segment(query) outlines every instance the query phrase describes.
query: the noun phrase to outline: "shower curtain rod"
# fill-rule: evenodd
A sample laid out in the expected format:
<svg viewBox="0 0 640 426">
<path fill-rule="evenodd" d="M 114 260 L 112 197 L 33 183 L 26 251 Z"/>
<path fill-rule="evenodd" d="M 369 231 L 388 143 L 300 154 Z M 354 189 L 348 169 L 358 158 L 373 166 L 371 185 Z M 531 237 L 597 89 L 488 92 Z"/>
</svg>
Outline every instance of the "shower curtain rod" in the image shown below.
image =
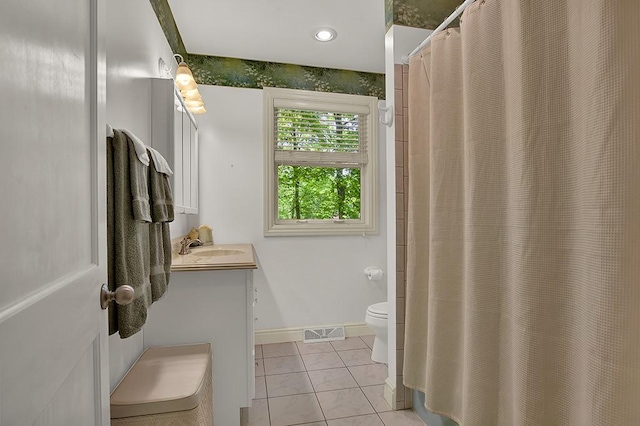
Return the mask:
<svg viewBox="0 0 640 426">
<path fill-rule="evenodd" d="M 408 55 L 406 63 L 408 63 L 408 59 L 414 56 L 419 53 L 422 49 L 428 45 L 432 38 L 434 36 L 440 32 L 450 24 L 454 20 L 470 5 L 477 0 L 465 0 L 461 5 L 457 7 L 455 11 L 442 23 L 421 43 Z"/>
</svg>

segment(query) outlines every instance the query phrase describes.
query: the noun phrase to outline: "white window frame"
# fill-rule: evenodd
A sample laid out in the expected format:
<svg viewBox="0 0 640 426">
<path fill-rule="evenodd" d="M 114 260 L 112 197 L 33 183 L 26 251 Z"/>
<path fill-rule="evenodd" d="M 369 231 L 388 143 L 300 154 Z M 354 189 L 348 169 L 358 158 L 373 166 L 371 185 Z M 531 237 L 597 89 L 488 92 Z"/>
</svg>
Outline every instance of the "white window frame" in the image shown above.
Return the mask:
<svg viewBox="0 0 640 426">
<path fill-rule="evenodd" d="M 264 156 L 265 160 L 264 175 L 264 236 L 345 235 L 378 234 L 378 130 L 377 97 L 274 88 L 264 88 Z M 359 220 L 284 220 L 278 219 L 277 168 L 275 162 L 275 122 L 274 115 L 275 107 L 352 113 L 367 114 L 366 129 L 359 129 L 367 132 L 367 164 L 361 168 L 361 207 Z"/>
</svg>

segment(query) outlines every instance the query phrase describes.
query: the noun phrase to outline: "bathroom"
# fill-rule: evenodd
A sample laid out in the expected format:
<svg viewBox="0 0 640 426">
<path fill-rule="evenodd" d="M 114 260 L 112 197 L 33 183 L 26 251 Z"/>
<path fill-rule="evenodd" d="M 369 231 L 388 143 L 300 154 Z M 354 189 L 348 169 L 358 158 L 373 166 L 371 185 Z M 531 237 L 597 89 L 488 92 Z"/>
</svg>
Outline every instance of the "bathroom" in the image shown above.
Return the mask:
<svg viewBox="0 0 640 426">
<path fill-rule="evenodd" d="M 95 194 L 104 194 L 105 180 L 104 152 L 95 135 L 104 136 L 104 124 L 131 131 L 144 142 L 153 140 L 153 80 L 176 74 L 176 53 L 183 55 L 198 81 L 207 113 L 194 115 L 198 129 L 198 203 L 192 214 L 176 214 L 170 228 L 173 240 L 204 224 L 212 226 L 214 244 L 252 244 L 256 266 L 250 274 L 257 300 L 252 310 L 256 363 L 263 364 L 265 359 L 306 355 L 302 329 L 344 326 L 345 341 L 318 343 L 339 357 L 372 352 L 374 333 L 364 322 L 368 307 L 387 300 L 386 363 L 368 360 L 357 366 L 381 366 L 387 376 L 372 382 L 351 381 L 360 398 L 333 416 L 309 370 L 287 372 L 311 378 L 301 395 L 313 395 L 319 417 L 277 416 L 276 399 L 294 404 L 296 392 L 269 396 L 269 378 L 245 371 L 255 382 L 253 406 L 224 407 L 225 396 L 235 385 L 214 372 L 214 392 L 221 393 L 213 412 L 218 426 L 288 424 L 398 426 L 427 424 L 431 426 L 456 424 L 425 409 L 425 394 L 404 386 L 405 356 L 405 327 L 409 298 L 406 285 L 412 240 L 409 222 L 409 56 L 463 1 L 371 0 L 317 2 L 177 1 L 74 0 L 63 5 L 39 1 L 27 3 L 12 0 L 0 6 L 0 49 L 7 62 L 0 87 L 7 100 L 0 115 L 3 139 L 2 230 L 5 237 L 0 304 L 0 425 L 43 424 L 82 424 L 69 419 L 94 418 L 93 424 L 109 424 L 109 395 L 148 346 L 156 344 L 201 343 L 184 331 L 182 340 L 163 337 L 162 318 L 181 294 L 175 287 L 149 308 L 146 326 L 129 338 L 105 334 L 107 317 L 98 307 L 98 290 L 106 278 L 105 201 Z M 352 94 L 377 97 L 369 145 L 374 158 L 369 229 L 347 235 L 265 235 L 265 180 L 265 91 L 255 85 L 256 73 L 264 80 L 300 65 L 318 70 L 319 85 L 352 85 Z M 244 59 L 216 75 L 215 61 L 199 60 L 206 56 Z M 213 309 L 197 317 L 201 323 L 225 324 L 219 310 Z M 280 88 L 313 90 L 313 83 L 300 83 L 298 74 Z M 324 43 L 313 38 L 318 29 L 335 28 L 334 40 Z M 214 363 L 237 355 L 213 343 Z M 618 422 L 598 424 L 622 424 L 632 410 L 604 411 Z M 188 312 L 166 329 L 191 328 Z M 638 50 L 629 50 L 626 64 L 632 69 L 639 65 Z M 621 27 L 640 12 L 630 5 L 627 18 L 618 15 Z M 637 237 L 637 220 L 627 218 L 626 229 Z M 262 68 L 265 63 L 287 64 L 270 74 Z M 433 410 L 460 420 L 462 414 L 440 408 Z M 458 424 L 488 426 L 471 416 Z M 180 277 L 194 272 L 173 272 L 171 283 L 180 282 Z M 518 422 L 500 418 L 499 424 L 541 424 Z M 427 394 L 427 407 L 438 407 L 431 394 Z M 366 268 L 376 269 L 375 279 L 368 279 Z M 637 149 L 626 156 L 637 165 Z M 327 367 L 352 371 L 344 363 Z M 637 245 L 624 249 L 637 255 Z M 579 424 L 597 424 L 583 417 Z M 337 77 L 326 69 L 343 70 Z M 638 319 L 625 310 L 626 320 Z M 507 0 L 485 0 L 489 4 Z"/>
<path fill-rule="evenodd" d="M 263 92 L 259 89 L 200 84 L 199 88 L 207 109 L 207 114 L 195 115 L 199 133 L 199 203 L 197 215 L 177 215 L 171 226 L 172 237 L 185 235 L 191 227 L 206 224 L 212 226 L 215 244 L 251 243 L 254 247 L 259 267 L 253 271 L 253 283 L 258 292 L 258 301 L 254 308 L 256 339 L 257 345 L 302 340 L 302 328 L 344 325 L 348 337 L 371 333 L 364 323 L 364 316 L 368 306 L 387 299 L 387 240 L 386 188 L 385 125 L 379 125 L 378 216 L 378 232 L 366 235 L 330 236 L 298 236 L 294 237 L 264 236 L 263 221 L 264 144 L 263 139 Z M 144 71 L 150 77 L 157 77 L 157 62 L 160 57 L 176 66 L 154 12 L 145 3 L 134 10 L 132 5 L 120 11 L 114 21 L 147 18 L 147 25 L 124 25 L 128 32 L 118 32 L 120 39 L 113 40 L 113 50 L 126 43 L 140 43 L 136 51 L 148 51 Z M 149 339 L 154 330 L 143 330 L 142 335 L 123 340 L 112 335 L 109 341 L 112 389 L 139 355 L 145 339 Z M 139 81 L 131 81 L 121 105 L 113 105 L 107 100 L 107 121 L 115 127 L 128 128 L 144 139 L 145 128 L 140 129 L 136 111 L 143 106 L 125 105 L 134 90 L 142 100 L 149 95 Z M 384 31 L 376 31 L 381 48 L 376 53 L 378 60 L 377 87 L 384 91 L 384 83 L 381 79 L 384 68 Z M 166 50 L 153 52 L 146 43 L 150 36 L 129 33 L 143 30 L 155 24 L 154 43 Z M 370 282 L 362 271 L 369 266 L 381 268 L 385 272 L 382 280 Z M 384 11 L 381 4 L 367 13 L 371 20 L 384 28 Z M 263 56 L 235 55 L 252 59 L 279 61 L 276 57 L 264 52 Z M 406 44 L 413 47 L 423 40 L 425 31 L 415 30 L 418 34 Z M 154 305 L 149 310 L 148 326 L 154 328 Z M 188 26 L 179 32 L 188 47 L 187 34 Z M 221 51 L 218 56 L 234 56 L 233 52 Z M 111 60 L 127 62 L 128 58 L 116 56 Z M 200 47 L 196 45 L 186 50 L 198 52 Z M 173 11 L 180 28 L 179 11 Z M 308 42 L 318 44 L 310 34 Z M 107 37 L 107 53 L 111 42 Z M 342 32 L 338 37 L 350 37 Z M 196 75 L 195 65 L 189 64 Z M 323 62 L 311 63 L 320 67 Z M 107 87 L 115 85 L 108 80 Z M 162 300 L 157 307 L 162 309 Z M 212 312 L 211 321 L 216 318 Z"/>
</svg>

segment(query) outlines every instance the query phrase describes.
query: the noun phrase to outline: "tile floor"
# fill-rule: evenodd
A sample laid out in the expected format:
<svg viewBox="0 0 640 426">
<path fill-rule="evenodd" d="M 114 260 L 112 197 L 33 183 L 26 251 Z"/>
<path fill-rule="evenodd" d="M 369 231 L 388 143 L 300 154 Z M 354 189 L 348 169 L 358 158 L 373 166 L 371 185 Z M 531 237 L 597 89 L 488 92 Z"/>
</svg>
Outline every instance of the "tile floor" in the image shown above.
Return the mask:
<svg viewBox="0 0 640 426">
<path fill-rule="evenodd" d="M 320 426 L 425 426 L 412 410 L 392 411 L 383 397 L 384 381 L 387 376 L 387 366 L 371 361 L 371 351 L 373 336 L 352 337 L 342 341 L 307 344 L 296 342 L 260 345 L 256 346 L 256 394 L 249 412 L 249 426 L 282 426 L 295 425 Z"/>
</svg>

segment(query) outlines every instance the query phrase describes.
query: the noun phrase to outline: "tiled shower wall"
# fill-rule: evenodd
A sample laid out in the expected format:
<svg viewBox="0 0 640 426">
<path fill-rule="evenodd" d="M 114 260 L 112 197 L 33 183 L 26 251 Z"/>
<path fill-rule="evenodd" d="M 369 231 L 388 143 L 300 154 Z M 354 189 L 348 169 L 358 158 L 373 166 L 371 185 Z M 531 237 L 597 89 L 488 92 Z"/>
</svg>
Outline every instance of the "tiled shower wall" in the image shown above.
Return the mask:
<svg viewBox="0 0 640 426">
<path fill-rule="evenodd" d="M 395 78 L 394 87 L 395 134 L 396 184 L 396 254 L 397 258 L 396 285 L 396 321 L 397 339 L 396 346 L 397 354 L 396 389 L 397 409 L 411 408 L 411 390 L 404 387 L 402 374 L 403 370 L 405 319 L 406 268 L 408 200 L 408 65 L 395 64 L 394 74 Z"/>
</svg>

